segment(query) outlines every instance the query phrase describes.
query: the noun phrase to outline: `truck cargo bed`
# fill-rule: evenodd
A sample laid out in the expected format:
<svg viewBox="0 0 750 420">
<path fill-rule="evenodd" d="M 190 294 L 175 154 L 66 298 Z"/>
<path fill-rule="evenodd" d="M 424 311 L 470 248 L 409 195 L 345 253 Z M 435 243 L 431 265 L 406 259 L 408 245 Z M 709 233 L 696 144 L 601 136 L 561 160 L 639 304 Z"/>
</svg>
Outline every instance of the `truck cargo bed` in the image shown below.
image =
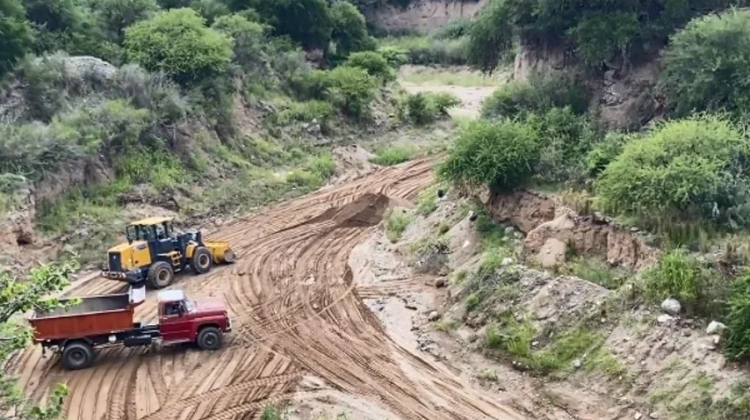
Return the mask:
<svg viewBox="0 0 750 420">
<path fill-rule="evenodd" d="M 133 321 L 134 305 L 130 303 L 130 294 L 118 294 L 118 295 L 96 296 L 80 298 L 80 303 L 66 308 L 57 308 L 50 311 L 38 311 L 33 313 L 29 321 L 35 330 L 34 335 L 35 341 L 51 341 L 72 339 L 95 336 L 133 329 Z"/>
<path fill-rule="evenodd" d="M 41 312 L 37 311 L 32 315 L 31 319 L 36 319 L 67 316 L 80 315 L 95 312 L 101 312 L 126 309 L 130 304 L 128 293 L 115 295 L 97 296 L 81 298 L 80 304 L 67 307 L 58 307 L 48 311 Z M 59 301 L 64 304 L 68 302 L 66 299 Z"/>
</svg>

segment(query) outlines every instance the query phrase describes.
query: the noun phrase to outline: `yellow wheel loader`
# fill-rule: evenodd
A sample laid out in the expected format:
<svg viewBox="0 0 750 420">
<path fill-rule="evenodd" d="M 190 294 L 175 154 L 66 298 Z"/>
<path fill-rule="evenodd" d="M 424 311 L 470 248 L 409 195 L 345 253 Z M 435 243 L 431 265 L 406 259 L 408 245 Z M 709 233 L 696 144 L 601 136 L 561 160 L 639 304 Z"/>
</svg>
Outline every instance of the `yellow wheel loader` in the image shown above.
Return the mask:
<svg viewBox="0 0 750 420">
<path fill-rule="evenodd" d="M 236 257 L 227 242 L 219 241 L 208 241 L 204 242 L 200 231 L 180 233 L 175 232 L 172 225 L 172 218 L 153 217 L 131 223 L 126 229 L 127 243 L 123 243 L 108 250 L 108 262 L 101 273 L 104 278 L 138 284 L 145 282 L 153 288 L 160 289 L 170 285 L 174 278 L 174 273 L 182 271 L 189 267 L 196 275 L 208 272 L 214 264 L 233 263 Z"/>
</svg>

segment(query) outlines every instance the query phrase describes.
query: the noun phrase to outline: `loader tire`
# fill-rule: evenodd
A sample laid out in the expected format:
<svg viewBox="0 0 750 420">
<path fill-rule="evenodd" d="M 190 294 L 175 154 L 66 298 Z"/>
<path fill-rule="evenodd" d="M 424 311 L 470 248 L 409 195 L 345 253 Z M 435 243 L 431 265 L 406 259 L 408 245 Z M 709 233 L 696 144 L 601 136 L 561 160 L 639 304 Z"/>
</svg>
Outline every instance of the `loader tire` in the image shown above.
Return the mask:
<svg viewBox="0 0 750 420">
<path fill-rule="evenodd" d="M 217 328 L 212 326 L 208 326 L 201 329 L 197 338 L 197 344 L 200 349 L 205 350 L 216 350 L 220 348 L 222 344 L 223 338 L 222 332 Z"/>
<path fill-rule="evenodd" d="M 190 264 L 192 269 L 195 274 L 203 274 L 207 272 L 211 269 L 212 265 L 212 256 L 210 251 L 205 247 L 200 246 L 195 249 L 192 259 Z"/>
<path fill-rule="evenodd" d="M 62 362 L 64 367 L 69 370 L 80 370 L 89 367 L 93 362 L 95 357 L 93 349 L 91 345 L 85 342 L 77 341 L 65 345 L 62 356 Z"/>
<path fill-rule="evenodd" d="M 171 266 L 166 262 L 162 261 L 158 261 L 149 268 L 147 276 L 149 282 L 154 289 L 161 289 L 170 285 L 174 278 L 174 272 Z"/>
</svg>

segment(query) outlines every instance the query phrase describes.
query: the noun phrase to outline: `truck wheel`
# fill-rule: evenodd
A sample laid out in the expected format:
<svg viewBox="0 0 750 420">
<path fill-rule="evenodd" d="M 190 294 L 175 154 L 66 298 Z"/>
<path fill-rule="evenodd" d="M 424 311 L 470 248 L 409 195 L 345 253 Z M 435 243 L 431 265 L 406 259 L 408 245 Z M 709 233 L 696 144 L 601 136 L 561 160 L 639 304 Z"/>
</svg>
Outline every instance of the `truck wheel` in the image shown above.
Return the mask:
<svg viewBox="0 0 750 420">
<path fill-rule="evenodd" d="M 93 348 L 88 343 L 82 342 L 73 342 L 65 346 L 62 356 L 62 362 L 65 368 L 71 370 L 77 370 L 89 367 L 94 362 L 94 355 Z"/>
<path fill-rule="evenodd" d="M 162 261 L 158 261 L 149 268 L 147 277 L 148 277 L 149 282 L 155 289 L 160 289 L 168 286 L 173 282 L 174 274 L 172 267 L 166 262 Z"/>
<path fill-rule="evenodd" d="M 205 350 L 216 350 L 220 348 L 222 344 L 223 337 L 221 332 L 218 328 L 214 327 L 205 327 L 200 331 L 197 339 L 197 343 L 200 349 Z"/>
<path fill-rule="evenodd" d="M 205 247 L 200 246 L 195 249 L 192 259 L 190 264 L 192 269 L 195 274 L 203 274 L 209 271 L 212 265 L 212 256 L 210 251 Z"/>
</svg>

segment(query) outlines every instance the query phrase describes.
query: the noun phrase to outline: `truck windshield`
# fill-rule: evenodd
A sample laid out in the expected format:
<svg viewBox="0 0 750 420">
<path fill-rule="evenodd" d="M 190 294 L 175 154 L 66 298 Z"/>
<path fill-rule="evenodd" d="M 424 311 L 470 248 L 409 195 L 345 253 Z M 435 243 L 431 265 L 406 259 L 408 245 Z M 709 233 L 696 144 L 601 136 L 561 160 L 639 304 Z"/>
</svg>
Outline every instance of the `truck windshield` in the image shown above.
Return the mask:
<svg viewBox="0 0 750 420">
<path fill-rule="evenodd" d="M 190 300 L 185 300 L 184 302 L 186 311 L 190 313 L 191 312 L 193 312 L 195 308 L 195 304 L 194 301 Z"/>
</svg>

